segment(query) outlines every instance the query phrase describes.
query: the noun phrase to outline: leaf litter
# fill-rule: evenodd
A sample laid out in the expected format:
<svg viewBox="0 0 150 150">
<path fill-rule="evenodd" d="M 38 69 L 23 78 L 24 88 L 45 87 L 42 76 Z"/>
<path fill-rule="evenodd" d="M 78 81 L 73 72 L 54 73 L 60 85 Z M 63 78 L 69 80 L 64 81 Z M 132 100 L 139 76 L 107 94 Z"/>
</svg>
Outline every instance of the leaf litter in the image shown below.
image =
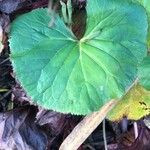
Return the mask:
<svg viewBox="0 0 150 150">
<path fill-rule="evenodd" d="M 42 7 L 46 7 L 49 1 L 45 0 L 33 1 L 31 0 L 0 0 L 0 25 L 1 29 L 0 36 L 0 40 L 2 43 L 4 48 L 0 55 L 0 90 L 1 88 L 0 97 L 0 149 L 14 150 L 12 149 L 25 150 L 27 149 L 32 150 L 39 150 L 52 149 L 57 150 L 62 142 L 65 138 L 77 124 L 82 118 L 82 116 L 77 116 L 61 114 L 56 112 L 52 111 L 45 110 L 36 106 L 33 106 L 30 102 L 30 98 L 26 96 L 26 94 L 15 79 L 12 70 L 11 65 L 8 58 L 9 56 L 9 50 L 7 38 L 7 34 L 9 31 L 10 20 L 14 19 L 18 15 L 36 8 Z M 125 149 L 132 150 L 142 148 L 142 150 L 148 150 L 150 146 L 150 142 L 148 137 L 150 136 L 150 129 L 144 124 L 142 119 L 138 122 L 139 131 L 139 135 L 137 139 L 134 139 L 133 130 L 133 121 L 128 122 L 127 127 L 128 125 L 129 130 L 125 132 L 122 132 L 120 122 L 116 122 L 117 126 L 114 130 L 114 123 L 107 121 L 106 124 L 107 137 L 108 147 L 109 150 L 127 150 Z M 102 126 L 100 125 L 94 132 L 85 142 L 80 148 L 81 150 L 88 149 L 94 150 L 99 150 L 104 149 L 102 134 Z M 85 21 L 81 19 L 82 15 L 86 16 L 84 9 L 85 1 L 82 0 L 82 2 L 76 1 L 77 10 L 75 14 L 77 22 L 74 26 L 74 32 L 82 35 L 79 26 L 81 25 L 79 20 Z M 12 107 L 8 107 L 11 101 L 13 103 Z M 77 16 L 76 13 L 81 13 L 81 15 Z"/>
</svg>

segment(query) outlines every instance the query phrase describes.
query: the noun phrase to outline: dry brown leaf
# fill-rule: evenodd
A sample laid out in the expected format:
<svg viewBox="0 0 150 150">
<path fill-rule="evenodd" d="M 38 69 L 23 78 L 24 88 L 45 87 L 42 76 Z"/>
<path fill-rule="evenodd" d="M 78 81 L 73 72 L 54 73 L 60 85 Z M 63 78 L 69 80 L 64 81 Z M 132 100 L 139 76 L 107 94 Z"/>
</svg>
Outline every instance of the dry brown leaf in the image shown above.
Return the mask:
<svg viewBox="0 0 150 150">
<path fill-rule="evenodd" d="M 45 133 L 35 122 L 36 107 L 32 106 L 27 106 L 25 107 L 21 107 L 4 113 L 0 113 L 0 149 L 7 150 L 38 150 L 42 150 L 46 149 L 47 143 L 47 136 Z"/>
</svg>

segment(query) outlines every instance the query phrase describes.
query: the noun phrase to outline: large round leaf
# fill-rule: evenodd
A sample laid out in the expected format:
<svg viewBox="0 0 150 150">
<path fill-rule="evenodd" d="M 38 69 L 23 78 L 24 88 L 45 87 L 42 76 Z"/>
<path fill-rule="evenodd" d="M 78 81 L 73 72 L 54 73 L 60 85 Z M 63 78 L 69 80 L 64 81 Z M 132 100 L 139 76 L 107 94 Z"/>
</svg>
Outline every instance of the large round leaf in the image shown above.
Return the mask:
<svg viewBox="0 0 150 150">
<path fill-rule="evenodd" d="M 18 79 L 29 95 L 32 97 L 33 101 L 46 108 L 66 113 L 82 114 L 86 114 L 97 110 L 111 99 L 121 97 L 132 83 L 136 77 L 137 71 L 137 65 L 143 58 L 146 54 L 146 45 L 147 19 L 144 9 L 138 5 L 134 4 L 127 0 L 88 0 L 87 5 L 87 27 L 85 35 L 80 41 L 76 39 L 72 32 L 67 28 L 61 19 L 57 16 L 55 16 L 55 22 L 53 26 L 49 27 L 48 26 L 51 17 L 47 14 L 47 9 L 38 9 L 17 18 L 12 24 L 10 37 L 11 56 L 11 60 L 13 64 L 14 70 Z"/>
<path fill-rule="evenodd" d="M 139 83 L 145 88 L 148 90 L 150 90 L 150 56 L 148 55 L 149 56 L 145 57 L 138 68 Z"/>
<path fill-rule="evenodd" d="M 136 1 L 137 2 L 138 1 L 145 9 L 147 13 L 148 21 L 149 26 L 148 29 L 148 45 L 150 50 L 150 0 L 133 0 L 131 1 Z"/>
</svg>

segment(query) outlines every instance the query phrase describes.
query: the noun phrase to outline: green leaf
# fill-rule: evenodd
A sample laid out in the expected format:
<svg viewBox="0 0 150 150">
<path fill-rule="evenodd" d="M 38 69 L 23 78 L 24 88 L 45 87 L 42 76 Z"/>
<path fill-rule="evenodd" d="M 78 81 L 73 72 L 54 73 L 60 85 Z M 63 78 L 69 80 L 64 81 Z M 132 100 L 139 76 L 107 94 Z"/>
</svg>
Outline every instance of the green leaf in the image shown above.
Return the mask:
<svg viewBox="0 0 150 150">
<path fill-rule="evenodd" d="M 148 56 L 144 58 L 138 69 L 139 69 L 138 73 L 139 75 L 139 82 L 142 86 L 148 90 L 150 90 L 150 56 Z"/>
<path fill-rule="evenodd" d="M 146 10 L 148 18 L 148 25 L 149 23 L 148 32 L 148 44 L 150 49 L 150 0 L 132 0 L 134 1 L 138 1 Z"/>
<path fill-rule="evenodd" d="M 122 119 L 123 117 L 127 117 L 129 119 L 134 120 L 138 120 L 145 116 L 149 115 L 150 113 L 150 91 L 145 90 L 143 87 L 138 84 L 137 84 L 122 98 L 114 109 L 110 111 L 107 117 L 109 120 L 114 121 L 118 121 Z"/>
<path fill-rule="evenodd" d="M 150 76 L 150 56 L 146 56 L 141 63 L 138 68 L 138 84 L 133 87 L 120 101 L 117 105 L 108 115 L 108 119 L 109 119 L 112 121 L 116 121 L 120 120 L 124 117 L 126 117 L 129 119 L 134 120 L 138 120 L 150 114 Z"/>
<path fill-rule="evenodd" d="M 38 9 L 21 16 L 14 21 L 11 28 L 10 40 L 11 54 L 11 60 L 17 77 L 28 94 L 36 103 L 46 108 L 66 113 L 81 114 L 87 114 L 93 111 L 96 111 L 111 99 L 118 98 L 122 96 L 135 79 L 137 74 L 137 65 L 147 53 L 146 45 L 147 25 L 147 19 L 144 9 L 138 5 L 132 3 L 128 0 L 89 0 L 87 3 L 87 27 L 85 35 L 80 41 L 76 39 L 72 32 L 68 29 L 60 18 L 56 15 L 54 26 L 48 27 L 50 19 L 46 9 Z"/>
</svg>

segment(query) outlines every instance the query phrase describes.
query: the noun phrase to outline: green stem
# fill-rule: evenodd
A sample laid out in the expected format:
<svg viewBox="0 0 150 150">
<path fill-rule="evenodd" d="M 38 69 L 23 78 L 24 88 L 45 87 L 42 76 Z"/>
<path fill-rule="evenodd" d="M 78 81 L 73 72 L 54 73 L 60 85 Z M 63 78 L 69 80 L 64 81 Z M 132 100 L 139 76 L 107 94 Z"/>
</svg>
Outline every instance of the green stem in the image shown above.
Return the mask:
<svg viewBox="0 0 150 150">
<path fill-rule="evenodd" d="M 68 23 L 67 11 L 67 7 L 65 3 L 64 2 L 60 0 L 61 8 L 62 13 L 63 17 L 65 23 Z"/>
<path fill-rule="evenodd" d="M 72 21 L 72 5 L 71 0 L 68 0 L 67 3 L 68 17 L 68 24 L 71 25 Z"/>
</svg>

